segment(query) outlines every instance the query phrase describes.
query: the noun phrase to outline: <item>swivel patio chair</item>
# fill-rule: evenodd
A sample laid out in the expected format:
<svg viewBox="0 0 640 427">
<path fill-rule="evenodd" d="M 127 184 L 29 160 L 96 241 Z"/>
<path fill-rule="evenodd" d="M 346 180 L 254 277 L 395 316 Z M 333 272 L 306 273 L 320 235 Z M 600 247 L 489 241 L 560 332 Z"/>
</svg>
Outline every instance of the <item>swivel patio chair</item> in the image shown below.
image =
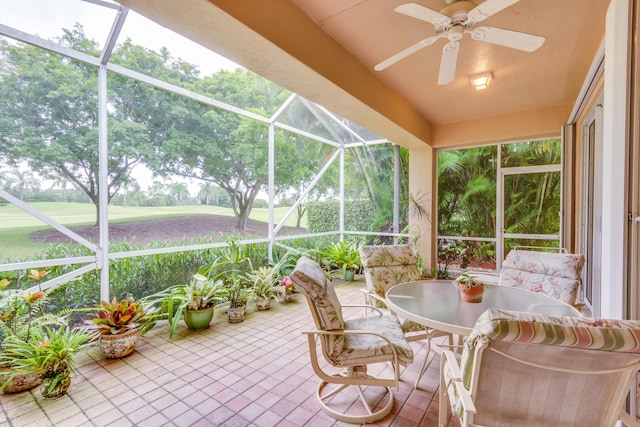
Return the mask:
<svg viewBox="0 0 640 427">
<path fill-rule="evenodd" d="M 465 346 L 460 363 L 452 352 L 444 351 L 441 365 L 439 408 L 439 426 L 447 426 L 447 401 L 451 406 L 453 415 L 460 417 L 461 426 L 558 426 L 605 427 L 614 426 L 618 419 L 630 426 L 640 426 L 622 407 L 640 366 L 640 322 L 578 317 L 554 317 L 520 312 L 489 309 L 479 318 Z"/>
<path fill-rule="evenodd" d="M 576 305 L 578 292 L 581 282 L 581 273 L 585 260 L 583 255 L 563 252 L 544 252 L 522 248 L 517 248 L 510 251 L 502 264 L 502 268 L 497 278 L 485 274 L 470 272 L 471 275 L 486 283 L 492 283 L 520 288 L 550 296 L 571 305 Z"/>
<path fill-rule="evenodd" d="M 303 256 L 297 262 L 295 270 L 290 276 L 296 287 L 306 298 L 317 330 L 302 332 L 307 335 L 312 367 L 321 380 L 316 392 L 317 399 L 325 412 L 336 419 L 351 423 L 368 423 L 385 417 L 392 409 L 394 400 L 391 387 L 399 387 L 400 367 L 413 362 L 413 353 L 396 318 L 392 316 L 379 314 L 348 320 L 343 319 L 342 308 L 331 282 L 325 275 L 323 269 L 311 259 Z M 378 378 L 367 373 L 368 364 L 390 363 L 394 377 Z M 328 364 L 340 370 L 336 372 L 328 372 L 326 364 L 321 368 L 317 349 L 318 341 L 321 348 L 322 356 Z"/>
<path fill-rule="evenodd" d="M 400 283 L 419 280 L 420 275 L 417 263 L 417 259 L 411 246 L 407 244 L 403 245 L 364 245 L 360 247 L 360 255 L 366 281 L 365 302 L 388 312 L 386 301 L 386 292 L 392 287 Z M 427 340 L 427 351 L 420 370 L 415 382 L 416 389 L 422 377 L 426 371 L 428 358 L 432 348 L 440 354 L 440 348 L 432 343 L 433 338 L 447 336 L 449 348 L 453 345 L 453 338 L 450 334 L 426 327 L 415 322 L 390 313 L 397 316 L 408 341 Z M 426 287 L 429 281 L 424 281 Z"/>
</svg>

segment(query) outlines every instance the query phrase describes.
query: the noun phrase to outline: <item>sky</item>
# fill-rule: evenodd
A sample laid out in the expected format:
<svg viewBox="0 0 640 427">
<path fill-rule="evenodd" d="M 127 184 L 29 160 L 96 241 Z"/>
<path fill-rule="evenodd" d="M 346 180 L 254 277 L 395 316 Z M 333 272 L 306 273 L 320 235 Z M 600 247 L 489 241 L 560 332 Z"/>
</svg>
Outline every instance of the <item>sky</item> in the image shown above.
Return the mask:
<svg viewBox="0 0 640 427">
<path fill-rule="evenodd" d="M 116 14 L 115 10 L 79 0 L 0 0 L 0 23 L 48 39 L 60 36 L 63 28 L 72 28 L 77 21 L 83 24 L 85 34 L 103 46 L 105 42 Z M 130 10 L 118 40 L 130 37 L 134 43 L 158 51 L 164 46 L 174 55 L 188 62 L 198 65 L 202 75 L 209 75 L 221 69 L 232 70 L 240 67 L 231 61 L 145 18 Z"/>
<path fill-rule="evenodd" d="M 86 35 L 97 42 L 102 47 L 105 43 L 116 14 L 114 9 L 79 0 L 0 0 L 0 23 L 46 39 L 51 39 L 61 36 L 63 28 L 71 29 L 77 21 L 82 24 Z M 156 51 L 166 47 L 172 55 L 198 66 L 202 77 L 210 75 L 220 70 L 233 70 L 239 67 L 237 64 L 153 22 L 130 10 L 118 40 L 122 41 L 129 37 L 134 43 Z M 148 188 L 153 180 L 150 171 L 143 167 L 137 167 L 132 174 L 139 182 L 143 190 Z M 193 196 L 198 190 L 198 185 L 189 181 L 185 181 L 188 185 Z M 109 3 L 114 3 L 110 0 L 105 0 Z"/>
</svg>

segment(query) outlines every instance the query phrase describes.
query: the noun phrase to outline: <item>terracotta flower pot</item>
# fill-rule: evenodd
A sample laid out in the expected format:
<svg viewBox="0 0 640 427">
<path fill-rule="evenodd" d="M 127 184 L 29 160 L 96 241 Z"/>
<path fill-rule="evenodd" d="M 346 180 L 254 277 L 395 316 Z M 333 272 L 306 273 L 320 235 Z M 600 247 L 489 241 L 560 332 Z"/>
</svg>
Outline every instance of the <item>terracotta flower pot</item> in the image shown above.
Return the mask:
<svg viewBox="0 0 640 427">
<path fill-rule="evenodd" d="M 484 289 L 484 285 L 478 286 L 469 286 L 462 284 L 458 284 L 460 292 L 462 302 L 477 303 L 482 302 L 483 295 Z"/>
<path fill-rule="evenodd" d="M 122 358 L 133 352 L 140 337 L 140 333 L 139 329 L 135 328 L 129 330 L 125 333 L 113 335 L 101 335 L 99 342 L 99 346 L 107 358 Z"/>
<path fill-rule="evenodd" d="M 14 376 L 11 380 L 2 391 L 6 394 L 12 394 L 17 393 L 31 389 L 38 385 L 42 384 L 43 380 L 42 378 L 42 374 L 25 374 Z M 9 374 L 3 372 L 7 369 L 0 368 L 0 384 L 3 384 L 7 381 Z"/>
</svg>

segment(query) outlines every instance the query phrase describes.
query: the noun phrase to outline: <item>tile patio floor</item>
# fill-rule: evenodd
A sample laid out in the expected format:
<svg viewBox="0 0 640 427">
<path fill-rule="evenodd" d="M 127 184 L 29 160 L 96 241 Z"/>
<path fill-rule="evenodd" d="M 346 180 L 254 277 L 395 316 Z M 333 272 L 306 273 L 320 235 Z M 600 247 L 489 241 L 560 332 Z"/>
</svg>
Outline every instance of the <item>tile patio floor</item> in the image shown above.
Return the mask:
<svg viewBox="0 0 640 427">
<path fill-rule="evenodd" d="M 73 426 L 280 426 L 348 426 L 329 417 L 321 409 L 314 396 L 318 380 L 309 363 L 307 338 L 300 331 L 313 329 L 313 323 L 304 298 L 297 294 L 297 301 L 285 304 L 274 303 L 269 311 L 258 311 L 251 305 L 242 323 L 228 324 L 225 311 L 217 313 L 210 329 L 192 333 L 183 326 L 170 341 L 166 324 L 157 327 L 142 338 L 134 353 L 121 360 L 106 360 L 97 346 L 78 356 L 77 366 L 68 395 L 56 400 L 44 400 L 37 389 L 14 395 L 0 394 L 0 426 L 24 427 Z M 412 342 L 417 361 L 403 370 L 400 390 L 394 390 L 394 407 L 391 414 L 371 426 L 437 426 L 439 357 L 431 354 L 429 367 L 417 390 L 412 386 L 425 354 L 422 342 Z M 343 304 L 362 303 L 363 281 L 345 282 L 337 280 L 333 283 Z M 362 311 L 350 312 L 345 309 L 345 317 L 362 315 Z M 449 426 L 458 426 L 457 421 L 452 421 Z"/>
</svg>

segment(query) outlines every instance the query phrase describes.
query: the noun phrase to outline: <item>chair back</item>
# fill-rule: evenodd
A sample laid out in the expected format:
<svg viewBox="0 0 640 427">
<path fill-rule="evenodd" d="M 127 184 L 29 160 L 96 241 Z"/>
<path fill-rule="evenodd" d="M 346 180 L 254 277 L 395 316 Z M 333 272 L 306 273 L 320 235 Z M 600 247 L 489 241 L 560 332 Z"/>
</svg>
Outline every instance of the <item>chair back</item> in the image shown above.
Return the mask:
<svg viewBox="0 0 640 427">
<path fill-rule="evenodd" d="M 575 305 L 581 280 L 581 272 L 585 260 L 583 254 L 555 253 L 514 249 L 510 251 L 503 263 L 498 283 L 503 285 L 520 288 L 544 294 L 552 297 L 571 305 Z"/>
<path fill-rule="evenodd" d="M 631 385 L 640 366 L 640 322 L 569 317 L 556 317 L 490 309 L 482 315 L 465 345 L 462 361 L 462 377 L 471 393 L 477 411 L 472 423 L 482 425 L 575 426 L 613 426 L 618 418 Z"/>
<path fill-rule="evenodd" d="M 386 298 L 386 292 L 393 286 L 400 283 L 418 280 L 420 275 L 417 263 L 417 258 L 411 246 L 407 245 L 364 245 L 360 247 L 360 255 L 368 291 L 376 294 L 382 298 Z M 375 300 L 377 307 L 384 307 L 383 303 L 377 300 Z"/>
<path fill-rule="evenodd" d="M 326 276 L 323 269 L 315 262 L 306 256 L 298 258 L 294 272 L 289 276 L 299 291 L 305 296 L 317 329 L 325 331 L 343 330 L 345 326 L 342 313 L 342 307 L 331 282 Z M 323 335 L 323 350 L 330 358 L 335 357 L 342 352 L 344 345 L 344 335 Z"/>
</svg>

